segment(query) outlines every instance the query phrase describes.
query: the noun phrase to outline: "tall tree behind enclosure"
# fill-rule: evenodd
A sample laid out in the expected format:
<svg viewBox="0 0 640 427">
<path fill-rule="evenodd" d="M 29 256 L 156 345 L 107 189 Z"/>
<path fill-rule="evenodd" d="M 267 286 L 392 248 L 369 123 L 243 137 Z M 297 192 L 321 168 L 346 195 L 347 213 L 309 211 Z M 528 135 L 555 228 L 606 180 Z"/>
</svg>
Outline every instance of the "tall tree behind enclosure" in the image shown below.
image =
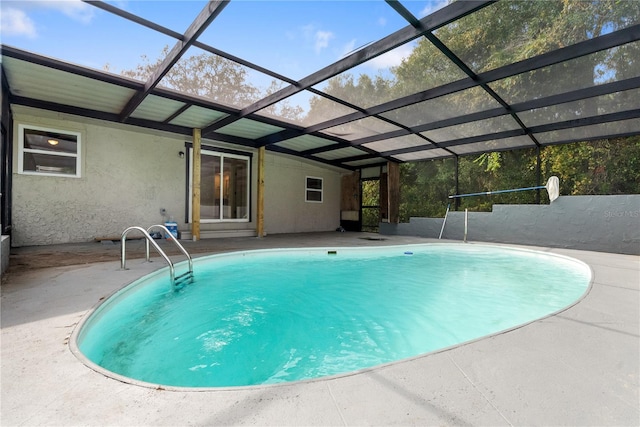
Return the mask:
<svg viewBox="0 0 640 427">
<path fill-rule="evenodd" d="M 206 98 L 211 101 L 224 105 L 233 107 L 250 105 L 263 97 L 280 90 L 283 86 L 283 82 L 272 80 L 268 87 L 262 89 L 251 84 L 248 80 L 249 69 L 237 63 L 217 55 L 203 52 L 199 54 L 181 58 L 167 73 L 159 85 L 173 90 L 192 95 Z M 144 81 L 148 79 L 162 62 L 169 52 L 169 47 L 165 46 L 158 58 L 153 63 L 145 54 L 141 58 L 142 62 L 134 69 L 121 72 L 125 76 Z M 299 119 L 303 112 L 302 108 L 292 105 L 286 100 L 276 105 L 272 105 L 265 109 L 267 113 L 294 120 Z"/>
</svg>

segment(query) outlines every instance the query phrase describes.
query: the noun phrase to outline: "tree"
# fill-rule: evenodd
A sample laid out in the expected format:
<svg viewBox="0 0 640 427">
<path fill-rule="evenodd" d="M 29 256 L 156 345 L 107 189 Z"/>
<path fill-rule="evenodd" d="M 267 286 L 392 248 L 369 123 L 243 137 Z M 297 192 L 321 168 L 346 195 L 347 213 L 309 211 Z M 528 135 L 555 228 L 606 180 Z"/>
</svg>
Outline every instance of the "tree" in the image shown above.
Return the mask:
<svg viewBox="0 0 640 427">
<path fill-rule="evenodd" d="M 235 107 L 239 105 L 245 106 L 254 102 L 258 99 L 259 91 L 256 87 L 246 82 L 247 70 L 238 64 L 219 56 L 204 52 L 200 54 L 182 58 L 170 69 L 158 85 L 187 94 L 203 97 L 218 103 Z M 128 70 L 121 72 L 125 76 L 145 81 L 149 78 L 162 62 L 169 52 L 169 47 L 165 46 L 157 60 L 153 64 L 146 55 L 141 56 L 142 62 L 133 70 Z"/>
<path fill-rule="evenodd" d="M 248 70 L 239 64 L 217 55 L 204 52 L 200 54 L 182 58 L 170 69 L 158 85 L 183 93 L 206 98 L 214 102 L 240 109 L 257 101 L 267 95 L 274 93 L 282 88 L 282 82 L 273 79 L 263 94 L 260 89 L 249 82 Z M 123 71 L 123 75 L 136 79 L 146 81 L 160 65 L 169 52 L 169 47 L 165 45 L 158 59 L 153 62 L 145 55 L 141 56 L 142 62 L 135 69 Z M 263 113 L 290 120 L 299 120 L 303 114 L 302 107 L 293 106 L 286 100 L 263 109 Z"/>
<path fill-rule="evenodd" d="M 546 147 L 541 153 L 543 174 L 547 176 L 555 175 L 559 177 L 561 194 L 568 195 L 611 194 L 640 194 L 640 136 L 624 138 L 618 138 L 610 140 L 601 140 L 590 142 Z"/>
</svg>

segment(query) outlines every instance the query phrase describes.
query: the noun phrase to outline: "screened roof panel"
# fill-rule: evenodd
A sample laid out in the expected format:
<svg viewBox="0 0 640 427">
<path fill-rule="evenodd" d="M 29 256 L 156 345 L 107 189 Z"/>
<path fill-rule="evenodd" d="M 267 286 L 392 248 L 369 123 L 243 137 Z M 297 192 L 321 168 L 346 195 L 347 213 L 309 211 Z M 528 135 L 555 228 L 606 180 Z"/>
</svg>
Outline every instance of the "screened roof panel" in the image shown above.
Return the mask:
<svg viewBox="0 0 640 427">
<path fill-rule="evenodd" d="M 278 146 L 300 152 L 302 151 L 325 147 L 337 144 L 337 142 L 321 138 L 311 135 L 304 135 L 302 136 L 283 141 L 276 144 Z"/>
<path fill-rule="evenodd" d="M 442 41 L 475 72 L 479 73 L 542 54 L 640 23 L 640 2 L 606 0 L 596 2 L 584 1 L 562 2 L 548 2 L 542 6 L 535 1 L 499 1 L 434 32 Z M 477 30 L 482 25 L 489 26 L 494 30 L 489 33 Z"/>
<path fill-rule="evenodd" d="M 392 157 L 400 161 L 406 162 L 411 161 L 429 160 L 439 158 L 452 156 L 451 152 L 441 149 L 437 148 L 437 149 L 424 150 L 407 153 L 393 155 Z"/>
<path fill-rule="evenodd" d="M 281 101 L 256 112 L 257 115 L 261 115 L 278 119 L 301 126 L 307 127 L 355 112 L 355 110 L 322 96 L 306 91 L 302 91 Z"/>
<path fill-rule="evenodd" d="M 430 130 L 420 133 L 424 136 L 436 142 L 446 141 L 494 133 L 518 129 L 520 128 L 519 124 L 509 115 L 505 115 L 497 117 L 465 123 L 459 125 Z"/>
<path fill-rule="evenodd" d="M 379 158 L 369 158 L 371 159 L 367 159 L 352 161 L 345 162 L 346 165 L 354 167 L 363 167 L 369 165 L 373 165 L 382 163 L 386 162 L 383 159 Z"/>
<path fill-rule="evenodd" d="M 519 136 L 515 137 L 479 142 L 469 144 L 446 147 L 457 155 L 462 155 L 474 153 L 480 153 L 490 151 L 502 151 L 512 149 L 530 147 L 535 147 L 535 145 L 531 139 L 527 136 Z"/>
<path fill-rule="evenodd" d="M 414 134 L 411 134 L 398 137 L 386 139 L 369 143 L 363 144 L 364 147 L 380 152 L 390 151 L 400 149 L 419 146 L 430 145 L 429 141 Z"/>
<path fill-rule="evenodd" d="M 608 135 L 620 135 L 640 133 L 640 118 L 634 118 L 634 119 L 577 127 L 535 134 L 535 136 L 541 144 L 550 144 L 563 142 L 573 142 L 601 137 Z"/>
<path fill-rule="evenodd" d="M 406 22 L 386 4 L 378 1 L 232 1 L 220 16 L 202 34 L 200 41 L 295 80 L 299 80 L 319 69 L 329 65 L 362 46 L 377 40 L 405 26 Z M 251 27 L 246 26 L 246 22 L 251 22 Z"/>
<path fill-rule="evenodd" d="M 172 1 L 160 0 L 129 1 L 125 2 L 117 0 L 111 0 L 107 2 L 121 7 L 128 12 L 140 17 L 158 24 L 181 34 L 185 32 L 194 19 L 207 4 L 207 0 L 194 0 L 184 1 L 180 3 L 180 8 L 176 8 Z"/>
<path fill-rule="evenodd" d="M 248 0 L 180 2 L 176 0 L 111 2 L 96 1 L 84 2 L 0 1 L 2 48 L 1 66 L 10 104 L 95 118 L 190 136 L 199 127 L 203 138 L 291 153 L 347 169 L 384 163 L 389 156 L 401 162 L 535 145 L 529 135 L 532 131 L 543 145 L 639 133 L 640 95 L 640 2 L 609 0 L 555 0 L 530 2 L 517 0 L 433 1 L 396 0 L 392 1 L 304 1 Z"/>
<path fill-rule="evenodd" d="M 14 25 L 21 25 L 22 31 L 2 31 L 2 43 L 55 58 L 60 58 L 72 63 L 98 70 L 105 70 L 118 74 L 135 69 L 145 55 L 153 61 L 161 55 L 163 47 L 174 44 L 175 40 L 165 35 L 123 19 L 79 1 L 68 2 L 41 2 L 41 7 L 29 1 L 3 1 L 2 5 L 3 27 L 9 25 L 5 19 L 10 19 L 6 10 L 11 9 L 21 11 L 26 7 L 24 19 Z M 139 76 L 129 75 L 131 77 L 142 80 Z M 42 25 L 35 25 L 35 22 L 42 22 Z"/>
<path fill-rule="evenodd" d="M 285 83 L 235 62 L 196 47 L 191 47 L 166 75 L 162 79 L 158 86 L 205 99 L 219 104 L 239 109 L 250 105 L 269 93 L 270 85 L 280 89 Z"/>
<path fill-rule="evenodd" d="M 351 141 L 369 136 L 386 133 L 400 129 L 400 128 L 384 121 L 373 117 L 369 117 L 367 118 L 358 120 L 322 130 L 322 133 L 332 136 L 336 136 Z"/>
<path fill-rule="evenodd" d="M 447 1 L 439 0 L 426 0 L 422 1 L 403 1 L 402 4 L 407 10 L 413 14 L 413 16 L 419 19 L 429 15 L 445 7 L 448 3 Z"/>
<path fill-rule="evenodd" d="M 596 97 L 579 100 L 521 112 L 517 114 L 527 127 L 532 127 L 552 123 L 558 121 L 563 121 L 589 117 L 631 110 L 637 108 L 637 101 L 640 97 L 640 89 L 631 89 L 633 90 L 622 91 Z"/>
<path fill-rule="evenodd" d="M 323 92 L 342 99 L 360 108 L 367 108 L 387 102 L 416 92 L 420 92 L 447 83 L 464 78 L 465 74 L 458 68 L 441 52 L 426 40 L 422 40 L 418 43 L 412 41 L 381 55 L 313 87 Z M 437 67 L 427 67 L 421 64 L 410 69 L 402 64 L 406 61 L 415 49 L 420 49 L 426 54 L 436 58 Z M 355 85 L 358 90 L 352 90 Z"/>
<path fill-rule="evenodd" d="M 632 58 L 640 58 L 640 42 L 632 42 L 624 45 L 532 71 L 524 73 L 498 81 L 489 84 L 507 103 L 518 103 L 534 98 L 540 98 L 590 87 L 640 76 L 640 62 Z"/>
<path fill-rule="evenodd" d="M 432 99 L 380 114 L 382 116 L 409 127 L 414 127 L 425 124 L 454 117 L 499 107 L 499 103 L 480 87 L 473 88 Z"/>
</svg>

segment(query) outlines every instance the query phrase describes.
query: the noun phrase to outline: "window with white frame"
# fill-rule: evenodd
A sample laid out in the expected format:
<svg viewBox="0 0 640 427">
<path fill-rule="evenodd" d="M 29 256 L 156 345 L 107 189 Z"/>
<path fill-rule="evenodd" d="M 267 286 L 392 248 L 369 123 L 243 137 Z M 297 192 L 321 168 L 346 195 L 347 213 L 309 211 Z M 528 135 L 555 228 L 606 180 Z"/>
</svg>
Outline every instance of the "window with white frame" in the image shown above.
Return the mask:
<svg viewBox="0 0 640 427">
<path fill-rule="evenodd" d="M 81 177 L 81 133 L 27 125 L 19 125 L 18 172 L 23 174 L 74 177 Z"/>
<path fill-rule="evenodd" d="M 306 176 L 305 195 L 305 201 L 315 203 L 322 203 L 323 199 L 323 178 Z"/>
</svg>

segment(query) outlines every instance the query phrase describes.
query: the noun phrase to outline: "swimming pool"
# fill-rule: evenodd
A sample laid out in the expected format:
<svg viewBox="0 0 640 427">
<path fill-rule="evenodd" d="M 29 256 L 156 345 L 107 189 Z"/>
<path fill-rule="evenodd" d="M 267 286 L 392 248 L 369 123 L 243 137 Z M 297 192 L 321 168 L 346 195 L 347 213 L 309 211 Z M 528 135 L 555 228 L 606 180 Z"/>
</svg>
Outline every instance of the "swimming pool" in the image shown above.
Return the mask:
<svg viewBox="0 0 640 427">
<path fill-rule="evenodd" d="M 370 248 L 329 248 L 250 251 L 210 256 L 195 260 L 195 283 L 173 292 L 165 269 L 136 281 L 104 302 L 83 322 L 76 337 L 77 346 L 93 367 L 107 374 L 131 378 L 145 383 L 181 387 L 228 387 L 288 382 L 343 374 L 432 352 L 514 328 L 564 309 L 579 300 L 588 289 L 591 278 L 589 266 L 570 258 L 526 250 L 463 244 L 429 244 Z"/>
</svg>

